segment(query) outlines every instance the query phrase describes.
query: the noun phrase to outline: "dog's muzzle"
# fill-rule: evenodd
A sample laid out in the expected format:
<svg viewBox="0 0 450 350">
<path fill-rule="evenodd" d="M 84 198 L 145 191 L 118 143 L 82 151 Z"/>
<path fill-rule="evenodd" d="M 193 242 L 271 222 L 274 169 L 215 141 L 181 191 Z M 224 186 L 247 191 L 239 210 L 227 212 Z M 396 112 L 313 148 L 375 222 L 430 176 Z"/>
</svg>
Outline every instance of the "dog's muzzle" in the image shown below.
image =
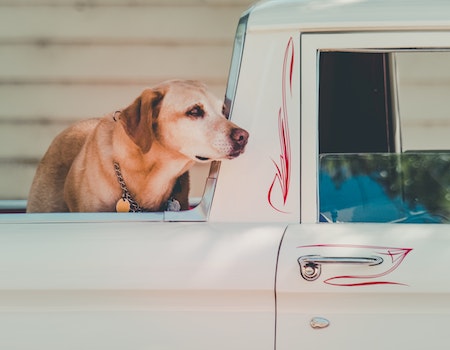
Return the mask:
<svg viewBox="0 0 450 350">
<path fill-rule="evenodd" d="M 233 143 L 233 147 L 231 153 L 230 151 L 229 156 L 230 158 L 234 158 L 238 156 L 242 153 L 243 153 L 249 137 L 249 133 L 245 130 L 240 128 L 233 128 L 230 133 L 230 137 Z"/>
</svg>

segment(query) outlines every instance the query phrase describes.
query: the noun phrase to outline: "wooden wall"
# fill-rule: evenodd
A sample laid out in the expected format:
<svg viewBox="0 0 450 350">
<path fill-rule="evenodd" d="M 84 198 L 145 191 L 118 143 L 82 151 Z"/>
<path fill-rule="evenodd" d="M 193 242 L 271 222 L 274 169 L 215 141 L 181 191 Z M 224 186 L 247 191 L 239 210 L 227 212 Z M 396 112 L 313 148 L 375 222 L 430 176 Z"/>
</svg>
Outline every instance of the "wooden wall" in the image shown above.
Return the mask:
<svg viewBox="0 0 450 350">
<path fill-rule="evenodd" d="M 36 165 L 54 136 L 67 125 L 78 119 L 102 115 L 123 107 L 132 102 L 142 89 L 167 79 L 178 78 L 198 79 L 205 81 L 220 98 L 224 94 L 236 26 L 240 15 L 252 2 L 251 0 L 0 0 L 0 199 L 13 199 L 26 198 Z"/>
<path fill-rule="evenodd" d="M 26 199 L 37 163 L 55 135 L 69 124 L 79 119 L 102 115 L 126 106 L 146 87 L 167 79 L 176 78 L 200 79 L 206 82 L 219 97 L 223 97 L 231 57 L 233 37 L 239 16 L 254 0 L 0 0 L 0 199 Z M 428 144 L 439 148 L 431 131 L 438 130 L 446 140 L 450 128 L 447 113 L 450 108 L 448 56 L 433 57 L 406 55 L 399 58 L 401 114 L 408 117 L 407 124 L 410 136 L 404 140 L 413 147 L 426 148 Z M 195 189 L 195 195 L 201 194 L 203 183 Z M 437 114 L 430 110 L 442 111 Z"/>
<path fill-rule="evenodd" d="M 450 52 L 408 52 L 397 54 L 397 59 L 399 90 L 398 88 L 400 118 L 402 123 L 402 142 L 404 150 L 450 150 L 450 56 Z"/>
</svg>

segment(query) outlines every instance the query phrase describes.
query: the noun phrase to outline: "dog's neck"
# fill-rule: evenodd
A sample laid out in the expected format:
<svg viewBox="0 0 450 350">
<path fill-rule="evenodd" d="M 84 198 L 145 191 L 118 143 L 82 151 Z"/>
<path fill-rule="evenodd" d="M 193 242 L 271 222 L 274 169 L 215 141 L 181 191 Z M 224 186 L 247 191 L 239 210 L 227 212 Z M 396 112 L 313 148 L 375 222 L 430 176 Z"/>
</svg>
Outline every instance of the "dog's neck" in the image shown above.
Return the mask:
<svg viewBox="0 0 450 350">
<path fill-rule="evenodd" d="M 122 191 L 122 195 L 120 199 L 116 202 L 116 212 L 144 212 L 149 210 L 141 207 L 137 201 L 135 201 L 126 184 L 121 172 L 120 166 L 117 162 L 113 162 L 114 170 L 118 181 Z M 179 202 L 174 198 L 169 198 L 167 202 L 162 204 L 161 210 L 175 211 L 179 211 L 181 206 Z M 176 186 L 181 186 L 180 180 L 178 178 Z"/>
<path fill-rule="evenodd" d="M 121 138 L 121 142 L 113 142 L 113 153 L 115 157 L 113 161 L 120 165 L 122 177 L 126 182 L 128 189 L 139 206 L 151 211 L 159 210 L 165 205 L 171 194 L 177 179 L 194 165 L 195 161 L 182 156 L 175 152 L 169 152 L 157 141 L 153 142 L 149 151 L 145 153 L 127 136 L 123 128 L 115 128 L 119 130 L 113 136 Z"/>
</svg>

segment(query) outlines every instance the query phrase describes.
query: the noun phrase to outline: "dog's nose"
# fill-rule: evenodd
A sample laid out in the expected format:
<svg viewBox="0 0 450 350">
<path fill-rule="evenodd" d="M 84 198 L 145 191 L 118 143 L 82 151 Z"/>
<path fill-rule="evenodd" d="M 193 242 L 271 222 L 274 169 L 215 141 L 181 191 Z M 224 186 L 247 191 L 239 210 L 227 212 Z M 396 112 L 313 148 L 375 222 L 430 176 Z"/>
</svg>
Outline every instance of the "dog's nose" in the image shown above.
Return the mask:
<svg viewBox="0 0 450 350">
<path fill-rule="evenodd" d="M 237 144 L 242 147 L 245 146 L 248 140 L 249 134 L 246 130 L 239 128 L 233 128 L 231 132 L 231 139 L 237 143 L 235 144 Z"/>
</svg>

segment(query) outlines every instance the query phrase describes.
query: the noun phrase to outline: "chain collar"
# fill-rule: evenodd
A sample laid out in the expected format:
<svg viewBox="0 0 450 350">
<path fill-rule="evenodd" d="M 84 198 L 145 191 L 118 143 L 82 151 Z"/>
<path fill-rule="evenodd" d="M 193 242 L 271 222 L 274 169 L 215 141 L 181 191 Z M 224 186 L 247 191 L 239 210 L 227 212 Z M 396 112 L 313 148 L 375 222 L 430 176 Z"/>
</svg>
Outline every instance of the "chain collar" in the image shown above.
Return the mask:
<svg viewBox="0 0 450 350">
<path fill-rule="evenodd" d="M 118 163 L 114 161 L 113 164 L 115 172 L 117 178 L 122 191 L 122 195 L 121 199 L 123 202 L 125 206 L 129 204 L 129 212 L 143 212 L 143 210 L 139 205 L 133 198 L 128 189 L 122 175 L 120 167 Z M 122 112 L 120 111 L 115 111 L 112 117 L 115 123 L 116 122 L 118 121 L 120 117 L 116 116 Z M 117 208 L 117 204 L 116 206 L 116 210 L 119 211 Z"/>
<path fill-rule="evenodd" d="M 129 207 L 129 212 L 143 212 L 143 210 L 139 205 L 133 198 L 129 191 L 123 178 L 119 164 L 117 162 L 113 162 L 115 173 L 121 188 L 122 192 L 122 200 L 129 203 L 130 209 Z"/>
<path fill-rule="evenodd" d="M 127 187 L 121 172 L 120 166 L 117 162 L 113 161 L 114 170 L 120 186 L 122 191 L 122 196 L 119 200 L 116 206 L 116 211 L 120 211 L 117 208 L 120 201 L 126 206 L 130 205 L 128 212 L 144 212 L 145 210 L 139 206 L 139 205 L 133 198 Z M 166 210 L 171 211 L 179 211 L 181 208 L 180 203 L 176 199 L 172 197 L 167 202 L 165 206 Z M 120 115 L 121 111 L 115 111 L 112 117 L 115 123 L 120 119 L 119 113 Z"/>
</svg>

